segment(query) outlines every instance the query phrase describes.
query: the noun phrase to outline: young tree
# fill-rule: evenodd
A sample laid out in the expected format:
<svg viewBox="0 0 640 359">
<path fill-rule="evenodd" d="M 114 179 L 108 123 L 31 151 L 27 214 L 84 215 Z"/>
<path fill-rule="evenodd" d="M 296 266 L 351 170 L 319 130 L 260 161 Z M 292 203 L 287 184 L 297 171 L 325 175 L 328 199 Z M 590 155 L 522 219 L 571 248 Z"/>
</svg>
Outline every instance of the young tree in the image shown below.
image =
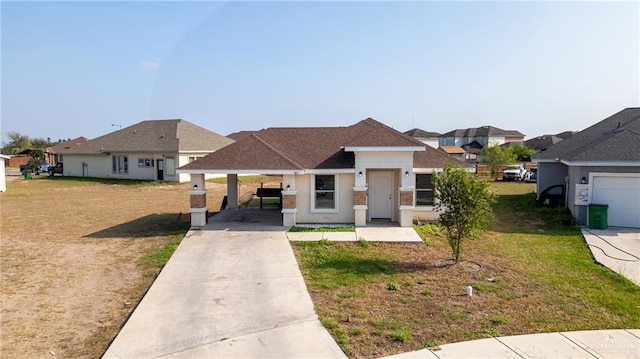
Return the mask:
<svg viewBox="0 0 640 359">
<path fill-rule="evenodd" d="M 495 196 L 490 190 L 489 182 L 481 179 L 464 169 L 447 164 L 443 172 L 435 174 L 433 178 L 434 186 L 434 196 L 436 200 L 436 208 L 442 211 L 439 218 L 440 224 L 445 228 L 455 263 L 460 261 L 463 240 L 476 235 L 486 226 L 488 217 L 491 213 L 491 204 L 495 201 Z"/>
<path fill-rule="evenodd" d="M 513 162 L 515 162 L 516 158 L 511 147 L 505 146 L 496 145 L 492 146 L 488 146 L 483 148 L 480 153 L 482 163 L 485 163 L 489 166 L 492 180 L 496 180 L 495 179 L 501 167 Z"/>
<path fill-rule="evenodd" d="M 516 161 L 521 162 L 529 162 L 531 161 L 531 157 L 535 152 L 536 151 L 532 148 L 527 146 L 521 145 L 517 145 L 513 146 L 510 146 L 513 153 L 516 159 Z"/>
<path fill-rule="evenodd" d="M 44 151 L 40 149 L 34 149 L 30 152 L 29 156 L 31 157 L 28 163 L 33 167 L 37 167 L 44 158 Z"/>
</svg>

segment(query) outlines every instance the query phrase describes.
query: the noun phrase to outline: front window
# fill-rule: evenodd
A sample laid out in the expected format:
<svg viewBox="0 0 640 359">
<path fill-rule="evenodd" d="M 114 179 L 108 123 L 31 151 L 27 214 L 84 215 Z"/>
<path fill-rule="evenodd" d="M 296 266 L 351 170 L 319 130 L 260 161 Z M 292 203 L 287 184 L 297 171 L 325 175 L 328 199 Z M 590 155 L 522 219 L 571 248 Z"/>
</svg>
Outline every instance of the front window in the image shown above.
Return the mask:
<svg viewBox="0 0 640 359">
<path fill-rule="evenodd" d="M 173 176 L 176 174 L 175 169 L 175 158 L 169 157 L 168 157 L 164 160 L 166 160 L 165 165 L 166 171 L 166 175 L 169 176 Z"/>
<path fill-rule="evenodd" d="M 434 187 L 432 181 L 432 174 L 416 174 L 416 206 L 434 206 Z"/>
<path fill-rule="evenodd" d="M 128 156 L 122 155 L 118 155 L 120 156 L 112 156 L 112 173 L 117 174 L 128 174 Z"/>
<path fill-rule="evenodd" d="M 138 161 L 138 167 L 140 168 L 149 167 L 153 167 L 154 163 L 153 159 L 149 158 L 139 158 Z"/>
<path fill-rule="evenodd" d="M 315 182 L 313 194 L 313 208 L 316 210 L 336 210 L 336 175 L 315 175 Z"/>
</svg>

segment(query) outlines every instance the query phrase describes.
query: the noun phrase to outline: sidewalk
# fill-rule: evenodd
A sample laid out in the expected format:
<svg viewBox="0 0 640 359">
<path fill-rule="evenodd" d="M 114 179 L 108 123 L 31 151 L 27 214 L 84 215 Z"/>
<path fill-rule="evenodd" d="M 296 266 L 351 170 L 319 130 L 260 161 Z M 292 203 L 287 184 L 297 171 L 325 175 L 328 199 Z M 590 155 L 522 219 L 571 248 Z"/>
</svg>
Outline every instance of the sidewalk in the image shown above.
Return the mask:
<svg viewBox="0 0 640 359">
<path fill-rule="evenodd" d="M 550 333 L 490 338 L 444 345 L 438 348 L 426 349 L 385 357 L 389 359 L 409 359 L 428 358 L 435 359 L 456 358 L 485 358 L 489 359 L 524 358 L 601 358 L 605 359 L 622 358 L 640 358 L 640 329 L 621 330 L 605 330 Z"/>
<path fill-rule="evenodd" d="M 424 242 L 412 227 L 357 227 L 354 232 L 286 232 L 287 238 L 291 241 L 318 241 L 324 239 L 335 241 L 357 241 L 360 239 L 373 242 Z"/>
</svg>

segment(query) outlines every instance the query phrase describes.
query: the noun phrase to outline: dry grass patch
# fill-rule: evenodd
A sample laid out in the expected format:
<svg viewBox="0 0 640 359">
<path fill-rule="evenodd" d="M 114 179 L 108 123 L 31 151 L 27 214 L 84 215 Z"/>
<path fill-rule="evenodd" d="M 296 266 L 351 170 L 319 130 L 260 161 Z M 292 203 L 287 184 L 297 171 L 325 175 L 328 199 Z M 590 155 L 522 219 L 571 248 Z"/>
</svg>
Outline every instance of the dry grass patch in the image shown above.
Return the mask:
<svg viewBox="0 0 640 359">
<path fill-rule="evenodd" d="M 187 230 L 189 205 L 188 184 L 158 184 L 151 182 L 83 179 L 36 176 L 30 181 L 19 177 L 8 177 L 8 192 L 0 194 L 1 208 L 1 313 L 0 324 L 2 328 L 0 348 L 3 357 L 51 357 L 50 351 L 58 357 L 95 358 L 101 355 L 146 291 Z M 209 207 L 214 211 L 218 209 L 225 191 L 224 183 L 207 183 Z M 270 177 L 241 182 L 241 192 L 256 188 L 261 180 L 279 181 Z"/>
</svg>

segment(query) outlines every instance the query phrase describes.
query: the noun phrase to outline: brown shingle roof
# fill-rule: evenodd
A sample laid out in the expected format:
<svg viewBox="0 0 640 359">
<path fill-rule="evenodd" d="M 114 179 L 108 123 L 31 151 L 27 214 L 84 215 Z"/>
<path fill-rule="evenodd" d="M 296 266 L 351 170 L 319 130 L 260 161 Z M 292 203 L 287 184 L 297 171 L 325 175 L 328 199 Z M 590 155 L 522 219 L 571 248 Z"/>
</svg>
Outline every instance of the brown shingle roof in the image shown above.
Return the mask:
<svg viewBox="0 0 640 359">
<path fill-rule="evenodd" d="M 353 168 L 355 161 L 353 152 L 346 152 L 343 148 L 348 146 L 399 147 L 415 147 L 426 148 L 423 143 L 369 118 L 347 127 L 309 127 L 287 128 L 269 128 L 258 131 L 244 131 L 232 135 L 239 141 L 182 167 L 183 170 L 288 170 Z M 436 150 L 428 148 L 428 153 L 433 154 Z M 443 158 L 438 153 L 436 158 Z"/>
<path fill-rule="evenodd" d="M 54 144 L 53 146 L 48 147 L 46 152 L 49 153 L 55 154 L 65 150 L 85 143 L 89 141 L 86 137 L 80 137 Z"/>
<path fill-rule="evenodd" d="M 473 167 L 473 165 L 459 160 L 437 149 L 433 148 L 429 146 L 426 146 L 425 151 L 418 151 L 414 152 L 414 161 L 413 168 L 443 168 L 445 163 L 450 163 L 462 167 Z"/>
<path fill-rule="evenodd" d="M 438 148 L 442 151 L 443 151 L 448 154 L 463 154 L 466 152 L 462 147 L 456 146 L 441 146 Z"/>
</svg>

